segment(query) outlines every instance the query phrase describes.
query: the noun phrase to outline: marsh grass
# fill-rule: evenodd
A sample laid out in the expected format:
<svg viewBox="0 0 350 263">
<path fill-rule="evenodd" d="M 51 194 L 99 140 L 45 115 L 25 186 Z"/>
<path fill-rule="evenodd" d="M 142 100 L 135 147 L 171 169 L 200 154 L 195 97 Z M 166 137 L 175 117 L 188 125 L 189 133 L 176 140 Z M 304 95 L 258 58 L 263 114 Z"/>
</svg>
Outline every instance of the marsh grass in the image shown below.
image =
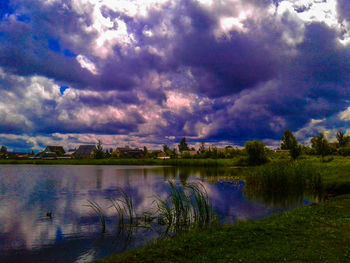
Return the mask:
<svg viewBox="0 0 350 263">
<path fill-rule="evenodd" d="M 248 198 L 262 200 L 263 204 L 282 207 L 292 207 L 302 203 L 305 195 L 317 201 L 323 201 L 324 191 L 322 176 L 319 168 L 307 162 L 285 162 L 276 164 L 263 166 L 253 169 L 246 173 L 245 179 L 246 187 L 243 189 Z"/>
<path fill-rule="evenodd" d="M 106 229 L 106 223 L 105 216 L 103 210 L 100 205 L 96 202 L 89 200 L 87 200 L 89 204 L 85 206 L 91 207 L 90 208 L 98 215 L 101 225 L 102 229 L 102 233 L 105 233 Z"/>
<path fill-rule="evenodd" d="M 159 197 L 156 197 L 156 207 L 158 218 L 158 223 L 166 226 L 164 233 L 165 236 L 170 236 L 196 228 L 203 228 L 212 224 L 215 220 L 215 215 L 211 203 L 204 186 L 198 183 L 188 184 L 182 187 L 177 187 L 173 182 L 169 181 L 169 193 L 167 198 L 163 199 Z"/>
<path fill-rule="evenodd" d="M 117 236 L 125 236 L 130 238 L 135 228 L 151 228 L 157 232 L 162 237 L 172 236 L 179 233 L 185 232 L 191 229 L 200 228 L 204 228 L 212 224 L 216 219 L 209 197 L 203 185 L 199 183 L 195 183 L 187 184 L 182 187 L 177 187 L 173 182 L 169 181 L 169 193 L 166 199 L 156 197 L 152 204 L 156 204 L 152 211 L 143 212 L 139 217 L 136 213 L 132 198 L 123 190 L 119 189 L 120 198 L 107 198 L 111 203 L 110 208 L 115 208 L 117 219 Z M 88 200 L 89 205 L 99 217 L 101 224 L 103 234 L 106 230 L 106 222 L 103 210 L 100 205 L 95 202 Z"/>
<path fill-rule="evenodd" d="M 127 195 L 127 193 L 120 188 L 119 187 L 118 191 L 120 195 L 120 198 L 108 198 L 113 206 L 110 207 L 114 207 L 117 213 L 118 221 L 119 228 L 123 228 L 127 225 L 132 226 L 137 223 L 136 220 L 137 217 L 135 212 L 134 205 L 133 201 L 131 197 Z"/>
</svg>

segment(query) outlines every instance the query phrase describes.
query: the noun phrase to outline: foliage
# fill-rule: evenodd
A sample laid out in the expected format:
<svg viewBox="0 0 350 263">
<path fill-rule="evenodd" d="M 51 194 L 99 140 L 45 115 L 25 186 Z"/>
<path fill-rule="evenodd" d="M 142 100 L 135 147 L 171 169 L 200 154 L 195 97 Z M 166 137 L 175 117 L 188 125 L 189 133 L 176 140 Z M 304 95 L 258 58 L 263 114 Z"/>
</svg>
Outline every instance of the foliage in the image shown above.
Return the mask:
<svg viewBox="0 0 350 263">
<path fill-rule="evenodd" d="M 284 131 L 284 136 L 282 136 L 281 141 L 282 139 L 281 148 L 283 150 L 290 150 L 298 144 L 296 139 L 292 132 L 293 131 L 287 130 Z"/>
<path fill-rule="evenodd" d="M 185 151 L 189 151 L 190 150 L 187 144 L 186 139 L 187 138 L 183 137 L 180 142 L 178 146 L 179 151 L 181 152 Z"/>
<path fill-rule="evenodd" d="M 248 155 L 248 160 L 250 164 L 255 165 L 259 165 L 267 162 L 267 158 L 265 150 L 265 145 L 263 142 L 256 140 L 252 141 L 247 141 L 245 144 L 245 149 Z"/>
<path fill-rule="evenodd" d="M 282 138 L 281 149 L 284 150 L 288 150 L 290 151 L 290 155 L 293 160 L 297 159 L 300 155 L 302 151 L 302 149 L 300 145 L 298 143 L 295 137 L 291 131 L 289 130 L 285 130 L 284 135 Z"/>
<path fill-rule="evenodd" d="M 170 156 L 174 153 L 172 151 L 167 144 L 163 144 L 163 152 L 167 155 L 165 156 Z"/>
<path fill-rule="evenodd" d="M 345 135 L 345 132 L 341 129 L 339 129 L 336 135 L 337 141 L 338 141 L 338 145 L 339 147 L 343 147 L 347 145 L 346 144 L 350 142 L 350 137 Z"/>
<path fill-rule="evenodd" d="M 0 154 L 6 154 L 7 152 L 7 147 L 5 146 L 1 146 L 0 150 Z"/>
<path fill-rule="evenodd" d="M 322 158 L 328 154 L 329 154 L 330 150 L 327 138 L 325 137 L 323 133 L 321 133 L 317 136 L 315 136 L 311 139 L 312 147 L 315 150 L 316 154 L 321 155 L 322 157 Z"/>
<path fill-rule="evenodd" d="M 290 156 L 291 156 L 293 160 L 295 160 L 300 156 L 302 151 L 302 147 L 296 142 L 292 147 L 290 150 Z"/>
<path fill-rule="evenodd" d="M 350 156 L 350 147 L 341 147 L 337 149 L 337 154 L 344 156 Z"/>
<path fill-rule="evenodd" d="M 93 152 L 93 155 L 95 159 L 102 159 L 106 156 L 105 155 L 102 145 L 102 141 L 100 140 L 98 140 L 98 142 Z"/>
<path fill-rule="evenodd" d="M 0 158 L 6 158 L 7 156 L 7 147 L 5 146 L 1 146 L 0 151 Z"/>
</svg>

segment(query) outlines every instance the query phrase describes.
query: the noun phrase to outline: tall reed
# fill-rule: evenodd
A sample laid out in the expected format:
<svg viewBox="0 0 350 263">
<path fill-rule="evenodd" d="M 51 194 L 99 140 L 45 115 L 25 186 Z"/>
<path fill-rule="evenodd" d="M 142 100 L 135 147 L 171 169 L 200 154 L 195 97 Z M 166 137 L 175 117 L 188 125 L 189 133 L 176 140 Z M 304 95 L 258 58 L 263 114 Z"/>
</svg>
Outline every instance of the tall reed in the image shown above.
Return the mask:
<svg viewBox="0 0 350 263">
<path fill-rule="evenodd" d="M 245 194 L 250 198 L 255 199 L 260 199 L 267 205 L 287 207 L 302 203 L 305 195 L 307 195 L 318 200 L 316 201 L 322 200 L 323 192 L 323 184 L 320 170 L 315 167 L 311 164 L 304 162 L 294 162 L 290 163 L 285 163 L 268 165 L 254 169 L 246 173 L 245 180 L 246 187 L 244 189 Z"/>
<path fill-rule="evenodd" d="M 105 216 L 103 210 L 98 203 L 95 202 L 90 200 L 87 200 L 89 204 L 87 206 L 93 209 L 93 210 L 98 216 L 99 217 L 102 228 L 102 233 L 105 233 L 106 229 L 106 223 Z"/>
<path fill-rule="evenodd" d="M 138 224 L 137 223 L 137 218 L 136 213 L 134 208 L 134 204 L 132 198 L 129 196 L 127 194 L 123 189 L 119 188 L 118 187 L 118 191 L 120 195 L 120 198 L 108 198 L 112 204 L 112 206 L 116 209 L 118 220 L 119 229 L 123 229 L 126 225 L 131 226 Z M 128 219 L 127 225 L 126 223 L 126 219 Z"/>
<path fill-rule="evenodd" d="M 192 228 L 202 228 L 211 224 L 215 218 L 211 203 L 203 185 L 199 184 L 188 184 L 182 187 L 177 187 L 173 182 L 169 181 L 169 193 L 167 198 L 163 200 L 159 197 L 156 198 L 158 221 L 166 226 L 165 235 L 171 235 L 186 231 Z"/>
<path fill-rule="evenodd" d="M 187 231 L 194 228 L 203 228 L 212 224 L 216 218 L 208 195 L 203 185 L 199 183 L 195 183 L 187 184 L 181 187 L 176 186 L 173 182 L 169 181 L 169 193 L 166 200 L 156 196 L 154 213 L 144 211 L 143 216 L 138 217 L 135 211 L 134 204 L 132 198 L 126 194 L 126 192 L 119 188 L 120 198 L 107 198 L 111 203 L 110 209 L 112 207 L 116 210 L 118 221 L 118 228 L 117 235 L 120 236 L 124 235 L 129 236 L 132 234 L 134 228 L 139 227 L 150 227 L 156 218 L 158 227 L 165 226 L 165 230 L 159 234 L 165 236 L 174 235 L 178 233 Z M 88 200 L 89 205 L 99 217 L 102 227 L 102 232 L 105 233 L 105 217 L 102 208 L 95 202 Z"/>
</svg>

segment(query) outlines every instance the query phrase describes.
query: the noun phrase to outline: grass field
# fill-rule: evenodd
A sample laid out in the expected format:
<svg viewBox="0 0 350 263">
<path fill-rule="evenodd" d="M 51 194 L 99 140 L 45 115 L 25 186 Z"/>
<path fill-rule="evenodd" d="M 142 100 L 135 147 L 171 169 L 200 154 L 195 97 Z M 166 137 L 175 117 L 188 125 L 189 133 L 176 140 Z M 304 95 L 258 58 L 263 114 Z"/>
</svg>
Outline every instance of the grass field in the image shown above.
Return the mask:
<svg viewBox="0 0 350 263">
<path fill-rule="evenodd" d="M 212 167 L 219 166 L 234 166 L 236 159 L 167 159 L 163 160 L 159 159 L 64 159 L 52 160 L 32 159 L 23 160 L 15 159 L 1 160 L 0 158 L 0 164 L 23 164 L 46 165 L 162 165 L 185 166 L 199 166 L 203 167 L 214 166 Z"/>
<path fill-rule="evenodd" d="M 141 249 L 132 250 L 97 262 L 103 263 L 132 262 L 340 262 L 350 262 L 350 195 L 343 195 L 331 199 L 322 204 L 306 206 L 279 214 L 273 215 L 269 218 L 257 221 L 240 222 L 234 225 L 226 225 L 213 227 L 201 232 L 192 232 L 170 239 L 152 243 Z"/>
<path fill-rule="evenodd" d="M 107 258 L 98 262 L 104 263 L 111 262 L 350 262 L 350 195 L 340 195 L 346 193 L 350 193 L 350 158 L 340 157 L 329 158 L 330 162 L 322 162 L 318 157 L 302 157 L 300 161 L 306 167 L 295 171 L 298 173 L 313 170 L 320 174 L 324 183 L 324 188 L 329 196 L 335 196 L 322 203 L 302 207 L 279 214 L 273 215 L 266 219 L 256 221 L 240 222 L 234 225 L 226 225 L 211 227 L 206 230 L 198 232 L 193 231 L 168 240 L 155 241 L 144 248 L 133 250 Z M 280 167 L 291 164 L 288 158 L 274 158 L 265 166 L 245 169 L 246 171 L 262 169 L 268 177 L 284 172 L 291 173 L 288 169 L 278 171 Z"/>
</svg>

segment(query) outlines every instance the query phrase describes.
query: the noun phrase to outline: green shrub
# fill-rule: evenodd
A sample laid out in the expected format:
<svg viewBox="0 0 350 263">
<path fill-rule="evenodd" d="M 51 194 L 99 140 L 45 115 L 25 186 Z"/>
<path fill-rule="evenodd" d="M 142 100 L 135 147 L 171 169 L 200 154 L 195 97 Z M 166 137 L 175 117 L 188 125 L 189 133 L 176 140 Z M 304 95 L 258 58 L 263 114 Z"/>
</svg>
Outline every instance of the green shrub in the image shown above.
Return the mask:
<svg viewBox="0 0 350 263">
<path fill-rule="evenodd" d="M 267 157 L 265 149 L 265 145 L 263 142 L 256 140 L 252 141 L 247 141 L 245 144 L 245 148 L 248 155 L 248 158 L 249 164 L 253 165 L 257 165 L 262 164 L 267 162 Z"/>
</svg>

